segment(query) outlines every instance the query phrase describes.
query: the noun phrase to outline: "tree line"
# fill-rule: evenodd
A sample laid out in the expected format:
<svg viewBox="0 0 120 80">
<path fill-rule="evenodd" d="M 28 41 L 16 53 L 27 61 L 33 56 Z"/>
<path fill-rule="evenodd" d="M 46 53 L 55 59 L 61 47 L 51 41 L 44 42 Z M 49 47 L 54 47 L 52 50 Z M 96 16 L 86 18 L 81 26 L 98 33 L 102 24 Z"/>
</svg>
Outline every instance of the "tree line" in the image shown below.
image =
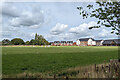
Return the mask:
<svg viewBox="0 0 120 80">
<path fill-rule="evenodd" d="M 15 38 L 11 40 L 7 39 L 2 40 L 2 45 L 49 45 L 49 43 L 42 35 L 38 35 L 36 32 L 35 37 L 36 38 L 29 40 L 31 41 L 26 41 L 26 43 L 23 39 L 19 38 Z"/>
</svg>

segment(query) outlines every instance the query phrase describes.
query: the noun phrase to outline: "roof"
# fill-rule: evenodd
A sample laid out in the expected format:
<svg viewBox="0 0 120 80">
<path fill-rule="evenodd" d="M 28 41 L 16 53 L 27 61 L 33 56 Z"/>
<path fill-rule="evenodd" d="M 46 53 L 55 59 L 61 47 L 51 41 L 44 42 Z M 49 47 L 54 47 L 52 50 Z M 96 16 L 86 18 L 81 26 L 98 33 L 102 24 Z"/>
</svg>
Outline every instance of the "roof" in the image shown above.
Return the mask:
<svg viewBox="0 0 120 80">
<path fill-rule="evenodd" d="M 73 43 L 73 41 L 67 41 L 67 43 Z"/>
<path fill-rule="evenodd" d="M 88 41 L 90 39 L 95 40 L 92 38 L 82 38 L 78 40 L 81 41 Z"/>
<path fill-rule="evenodd" d="M 54 43 L 60 43 L 60 41 L 54 41 Z"/>
<path fill-rule="evenodd" d="M 66 41 L 61 41 L 61 43 L 66 43 Z"/>
<path fill-rule="evenodd" d="M 103 44 L 113 44 L 111 43 L 115 40 L 104 40 Z"/>
<path fill-rule="evenodd" d="M 112 39 L 110 40 L 104 40 L 103 44 L 112 44 L 112 42 L 115 42 L 115 44 L 120 44 L 120 39 Z"/>
<path fill-rule="evenodd" d="M 116 44 L 120 44 L 120 39 L 113 39 Z"/>
</svg>

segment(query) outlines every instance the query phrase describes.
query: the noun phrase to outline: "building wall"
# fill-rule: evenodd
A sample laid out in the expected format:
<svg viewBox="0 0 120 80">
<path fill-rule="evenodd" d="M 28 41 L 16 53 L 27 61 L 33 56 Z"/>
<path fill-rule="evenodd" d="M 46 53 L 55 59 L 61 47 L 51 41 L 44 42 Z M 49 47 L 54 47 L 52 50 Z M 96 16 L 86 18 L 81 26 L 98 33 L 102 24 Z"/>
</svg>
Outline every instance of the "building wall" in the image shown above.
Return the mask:
<svg viewBox="0 0 120 80">
<path fill-rule="evenodd" d="M 75 43 L 74 41 L 73 46 L 76 46 L 76 42 Z"/>
<path fill-rule="evenodd" d="M 100 46 L 101 44 L 101 42 L 96 42 L 96 46 Z"/>
<path fill-rule="evenodd" d="M 96 45 L 96 41 L 94 41 L 91 39 L 88 40 L 88 45 L 91 46 L 95 46 Z"/>
<path fill-rule="evenodd" d="M 74 44 L 72 43 L 67 43 L 67 46 L 72 46 Z"/>
<path fill-rule="evenodd" d="M 78 46 L 80 46 L 80 41 L 78 39 L 76 42 L 77 47 Z"/>
<path fill-rule="evenodd" d="M 102 46 L 103 44 L 103 40 L 99 42 L 96 42 L 96 46 Z"/>
<path fill-rule="evenodd" d="M 88 45 L 91 46 L 92 46 L 92 41 L 94 40 L 90 39 L 88 41 Z"/>
<path fill-rule="evenodd" d="M 60 45 L 62 46 L 66 46 L 67 43 L 61 43 Z"/>
<path fill-rule="evenodd" d="M 88 45 L 88 41 L 81 41 L 80 44 L 80 46 L 87 46 Z"/>
<path fill-rule="evenodd" d="M 96 41 L 92 41 L 92 45 L 95 46 L 96 45 Z"/>
<path fill-rule="evenodd" d="M 104 41 L 103 40 L 100 42 L 100 46 L 102 46 Z"/>
</svg>

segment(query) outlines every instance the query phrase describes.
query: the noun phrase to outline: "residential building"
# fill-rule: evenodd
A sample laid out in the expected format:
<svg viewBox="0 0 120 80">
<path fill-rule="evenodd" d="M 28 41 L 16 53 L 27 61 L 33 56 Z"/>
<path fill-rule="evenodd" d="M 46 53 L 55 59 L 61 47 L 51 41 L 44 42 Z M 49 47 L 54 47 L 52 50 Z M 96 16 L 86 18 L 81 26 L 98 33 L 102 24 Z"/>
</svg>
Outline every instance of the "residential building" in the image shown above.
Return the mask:
<svg viewBox="0 0 120 80">
<path fill-rule="evenodd" d="M 120 46 L 120 39 L 113 39 L 109 40 L 105 40 L 104 39 L 103 46 Z"/>
<path fill-rule="evenodd" d="M 73 41 L 67 41 L 67 46 L 72 46 L 73 45 Z"/>
<path fill-rule="evenodd" d="M 79 46 L 95 46 L 96 45 L 96 41 L 92 38 L 80 38 L 82 39 L 78 39 L 76 42 L 76 45 Z"/>
<path fill-rule="evenodd" d="M 54 41 L 54 46 L 60 46 L 60 41 Z"/>
<path fill-rule="evenodd" d="M 60 45 L 62 46 L 66 46 L 67 45 L 66 41 L 61 41 Z"/>
<path fill-rule="evenodd" d="M 103 40 L 95 40 L 96 42 L 96 46 L 102 46 L 103 44 Z"/>
</svg>

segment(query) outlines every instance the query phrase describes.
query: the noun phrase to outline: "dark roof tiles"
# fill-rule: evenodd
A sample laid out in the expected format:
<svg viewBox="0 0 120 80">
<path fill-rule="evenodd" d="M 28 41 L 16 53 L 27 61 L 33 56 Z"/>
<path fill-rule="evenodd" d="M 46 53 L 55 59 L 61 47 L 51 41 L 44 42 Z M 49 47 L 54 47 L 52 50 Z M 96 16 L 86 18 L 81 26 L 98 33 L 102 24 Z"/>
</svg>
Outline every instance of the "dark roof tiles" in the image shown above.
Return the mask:
<svg viewBox="0 0 120 80">
<path fill-rule="evenodd" d="M 61 41 L 61 43 L 66 43 L 66 41 Z"/>
<path fill-rule="evenodd" d="M 73 41 L 67 41 L 67 43 L 73 43 Z"/>
<path fill-rule="evenodd" d="M 78 40 L 81 41 L 88 41 L 90 39 L 95 40 L 92 38 L 82 38 Z"/>
</svg>

